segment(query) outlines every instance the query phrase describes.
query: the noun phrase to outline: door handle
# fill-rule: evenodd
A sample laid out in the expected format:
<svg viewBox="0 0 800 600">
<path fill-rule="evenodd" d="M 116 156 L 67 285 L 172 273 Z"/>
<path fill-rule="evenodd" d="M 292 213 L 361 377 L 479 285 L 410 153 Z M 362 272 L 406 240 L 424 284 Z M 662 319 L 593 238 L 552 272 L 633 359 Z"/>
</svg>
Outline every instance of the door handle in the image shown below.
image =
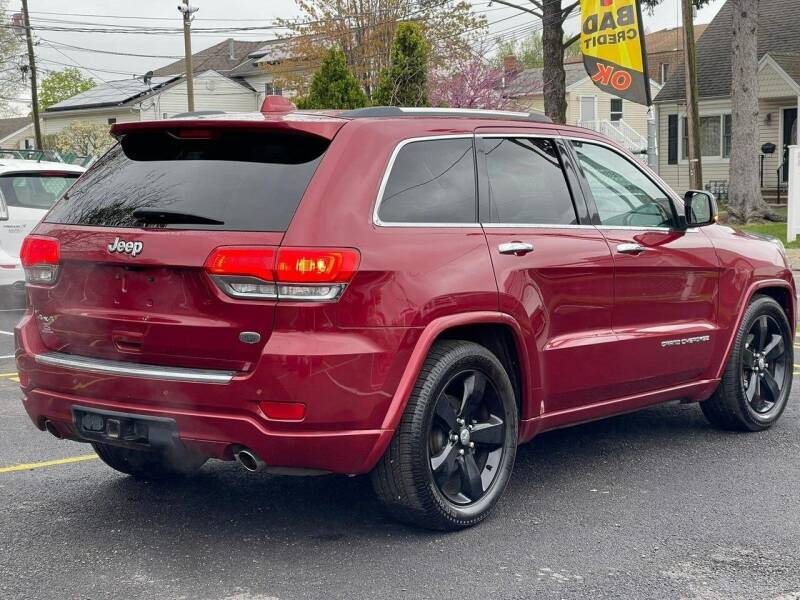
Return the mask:
<svg viewBox="0 0 800 600">
<path fill-rule="evenodd" d="M 641 254 L 647 250 L 647 248 L 637 243 L 622 243 L 617 246 L 617 251 L 622 254 L 637 255 Z"/>
<path fill-rule="evenodd" d="M 514 241 L 500 244 L 499 243 L 498 250 L 500 254 L 511 254 L 521 256 L 531 252 L 534 250 L 533 244 Z"/>
</svg>

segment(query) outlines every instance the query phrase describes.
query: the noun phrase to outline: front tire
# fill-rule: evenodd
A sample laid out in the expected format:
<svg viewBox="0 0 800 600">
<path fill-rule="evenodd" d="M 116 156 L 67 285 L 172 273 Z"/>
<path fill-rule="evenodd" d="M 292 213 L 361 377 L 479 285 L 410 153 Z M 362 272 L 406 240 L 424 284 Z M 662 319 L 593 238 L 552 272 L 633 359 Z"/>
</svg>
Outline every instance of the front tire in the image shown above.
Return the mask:
<svg viewBox="0 0 800 600">
<path fill-rule="evenodd" d="M 177 448 L 167 451 L 143 450 L 132 449 L 94 442 L 92 446 L 99 457 L 105 464 L 122 473 L 127 474 L 139 479 L 160 480 L 180 479 L 196 472 L 207 461 L 207 457 L 190 452 L 182 448 Z"/>
<path fill-rule="evenodd" d="M 733 348 L 719 387 L 711 397 L 699 405 L 710 423 L 722 429 L 744 431 L 760 431 L 769 428 L 780 418 L 787 404 L 790 392 L 794 365 L 793 354 L 793 338 L 789 322 L 780 304 L 769 296 L 756 296 L 746 310 L 735 339 Z"/>
<path fill-rule="evenodd" d="M 457 530 L 477 524 L 487 517 L 506 487 L 514 464 L 518 435 L 518 412 L 513 388 L 507 372 L 496 356 L 484 347 L 472 342 L 448 340 L 436 343 L 426 359 L 399 426 L 389 447 L 371 475 L 375 491 L 391 515 L 402 522 L 435 530 Z"/>
</svg>

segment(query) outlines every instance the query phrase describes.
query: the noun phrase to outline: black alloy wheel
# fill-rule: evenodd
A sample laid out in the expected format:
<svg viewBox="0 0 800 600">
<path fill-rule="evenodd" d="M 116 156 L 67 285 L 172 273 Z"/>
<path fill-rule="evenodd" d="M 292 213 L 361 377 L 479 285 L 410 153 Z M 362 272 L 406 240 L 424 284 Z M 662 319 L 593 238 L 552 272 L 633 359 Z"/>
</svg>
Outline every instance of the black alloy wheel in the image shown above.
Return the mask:
<svg viewBox="0 0 800 600">
<path fill-rule="evenodd" d="M 476 370 L 465 370 L 452 377 L 437 398 L 431 423 L 429 442 L 431 471 L 438 489 L 446 499 L 457 505 L 468 505 L 481 499 L 493 483 L 503 456 L 506 431 L 503 406 L 493 385 L 484 374 Z"/>
<path fill-rule="evenodd" d="M 771 315 L 763 314 L 756 319 L 747 335 L 741 363 L 742 383 L 747 402 L 756 414 L 765 415 L 772 411 L 781 400 L 786 378 L 787 360 L 786 344 L 783 338 L 783 332 L 779 323 Z"/>
</svg>

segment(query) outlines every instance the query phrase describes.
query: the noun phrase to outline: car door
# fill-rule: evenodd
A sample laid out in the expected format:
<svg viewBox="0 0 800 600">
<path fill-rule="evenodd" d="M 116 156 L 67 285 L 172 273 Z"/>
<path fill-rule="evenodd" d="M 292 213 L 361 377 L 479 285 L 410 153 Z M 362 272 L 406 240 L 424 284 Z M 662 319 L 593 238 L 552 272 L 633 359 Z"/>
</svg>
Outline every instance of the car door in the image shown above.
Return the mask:
<svg viewBox="0 0 800 600">
<path fill-rule="evenodd" d="M 572 140 L 570 144 L 578 162 L 593 219 L 607 240 L 614 258 L 614 293 L 613 328 L 618 340 L 613 350 L 615 374 L 620 397 L 667 388 L 696 380 L 709 366 L 717 333 L 716 319 L 719 289 L 719 263 L 712 245 L 701 229 L 682 230 L 676 218 L 683 205 L 633 159 L 609 145 L 594 140 Z"/>
<path fill-rule="evenodd" d="M 609 350 L 615 346 L 612 328 L 613 288 L 613 261 L 606 241 L 596 227 L 587 222 L 588 213 L 568 151 L 562 142 L 555 139 L 551 130 L 499 133 L 478 129 L 477 135 L 480 181 L 481 219 L 487 238 L 498 286 L 500 309 L 516 318 L 524 330 L 533 372 L 533 400 L 542 412 L 565 411 L 584 404 L 613 397 L 613 387 L 608 384 Z"/>
</svg>

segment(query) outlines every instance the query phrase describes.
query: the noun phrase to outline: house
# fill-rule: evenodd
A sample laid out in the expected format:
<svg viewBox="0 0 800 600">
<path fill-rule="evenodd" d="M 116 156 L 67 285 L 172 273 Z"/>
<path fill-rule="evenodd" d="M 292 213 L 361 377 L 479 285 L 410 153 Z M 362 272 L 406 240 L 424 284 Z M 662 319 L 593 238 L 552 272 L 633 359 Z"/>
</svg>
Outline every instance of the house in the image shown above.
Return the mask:
<svg viewBox="0 0 800 600">
<path fill-rule="evenodd" d="M 48 107 L 41 115 L 43 135 L 55 135 L 74 121 L 110 125 L 114 123 L 167 118 L 187 111 L 187 88 L 185 78 L 180 75 L 155 76 L 146 82 L 142 79 L 129 79 L 105 82 L 66 100 Z M 251 112 L 257 108 L 255 91 L 245 83 L 225 76 L 213 70 L 208 70 L 195 75 L 194 84 L 195 111 Z"/>
<path fill-rule="evenodd" d="M 14 118 L 0 119 L 0 149 L 32 149 L 35 145 L 35 140 L 32 119 L 29 117 L 20 117 Z"/>
<path fill-rule="evenodd" d="M 597 87 L 588 75 L 582 62 L 570 62 L 565 64 L 567 111 L 566 123 L 599 131 L 613 139 L 634 153 L 646 153 L 648 146 L 648 133 L 649 107 L 627 101 L 607 93 Z M 503 92 L 505 96 L 511 98 L 516 108 L 536 112 L 544 112 L 543 80 L 543 68 L 537 68 L 519 70 L 515 69 L 515 63 L 507 58 L 505 62 L 506 79 Z M 661 89 L 661 85 L 655 81 L 650 81 L 654 95 Z"/>
<path fill-rule="evenodd" d="M 759 139 L 752 141 L 760 148 L 765 144 L 774 144 L 775 152 L 762 155 L 760 163 L 765 199 L 773 199 L 776 189 L 786 184 L 788 174 L 785 164 L 788 154 L 788 146 L 797 142 L 797 117 L 800 104 L 800 14 L 796 0 L 761 0 L 759 10 L 758 57 Z M 701 149 L 704 186 L 725 198 L 729 176 L 731 140 L 731 35 L 733 4 L 728 1 L 720 10 L 698 42 L 697 49 Z M 658 170 L 662 178 L 679 193 L 690 184 L 687 157 L 685 89 L 683 67 L 667 82 L 655 100 L 659 134 Z"/>
<path fill-rule="evenodd" d="M 287 48 L 287 41 L 280 39 L 265 41 L 244 41 L 229 39 L 192 55 L 194 73 L 212 70 L 251 88 L 256 95 L 256 104 L 260 106 L 265 95 L 277 94 L 290 96 L 294 95 L 291 90 L 284 90 L 281 82 L 274 79 L 273 75 L 269 72 L 271 67 L 275 67 L 290 59 L 290 54 Z M 158 76 L 181 75 L 185 74 L 185 60 L 181 59 L 170 64 L 155 70 L 154 75 Z"/>
</svg>

